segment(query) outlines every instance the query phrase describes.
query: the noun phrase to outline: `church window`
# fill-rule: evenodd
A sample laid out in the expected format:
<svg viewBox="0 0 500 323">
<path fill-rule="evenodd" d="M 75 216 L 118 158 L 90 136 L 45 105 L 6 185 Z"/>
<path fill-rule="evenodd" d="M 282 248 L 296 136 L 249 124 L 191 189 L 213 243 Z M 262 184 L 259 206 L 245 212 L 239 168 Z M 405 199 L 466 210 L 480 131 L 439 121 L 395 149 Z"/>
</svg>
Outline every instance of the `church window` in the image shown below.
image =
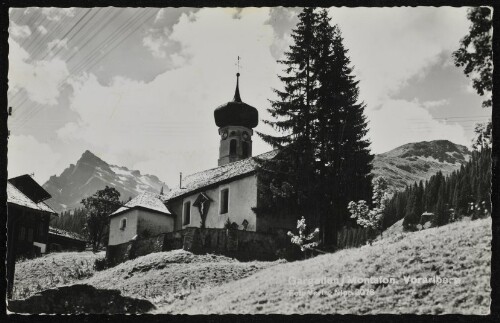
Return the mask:
<svg viewBox="0 0 500 323">
<path fill-rule="evenodd" d="M 127 220 L 128 219 L 124 218 L 120 220 L 120 230 L 125 230 L 125 229 L 127 225 Z"/>
<path fill-rule="evenodd" d="M 230 155 L 235 155 L 236 153 L 236 149 L 237 143 L 236 139 L 232 139 L 230 142 Z"/>
<path fill-rule="evenodd" d="M 190 224 L 191 220 L 191 203 L 192 202 L 188 201 L 184 203 L 183 210 L 183 225 L 187 225 Z"/>
<path fill-rule="evenodd" d="M 220 191 L 220 214 L 224 214 L 228 213 L 229 201 L 229 188 L 225 188 Z"/>
</svg>

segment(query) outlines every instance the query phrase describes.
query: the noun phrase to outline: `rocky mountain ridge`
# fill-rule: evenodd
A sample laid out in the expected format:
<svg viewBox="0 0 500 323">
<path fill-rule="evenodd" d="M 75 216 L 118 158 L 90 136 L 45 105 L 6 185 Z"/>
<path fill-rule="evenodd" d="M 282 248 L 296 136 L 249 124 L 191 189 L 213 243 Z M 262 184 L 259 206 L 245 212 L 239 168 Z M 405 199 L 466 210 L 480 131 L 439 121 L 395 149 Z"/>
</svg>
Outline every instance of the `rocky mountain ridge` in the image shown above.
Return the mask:
<svg viewBox="0 0 500 323">
<path fill-rule="evenodd" d="M 163 187 L 164 192 L 168 192 L 168 186 L 155 175 L 142 174 L 137 170 L 130 170 L 125 167 L 109 164 L 95 155 L 91 152 L 86 150 L 76 164 L 72 164 L 67 168 L 58 176 L 52 176 L 43 186 L 53 197 L 46 202 L 55 210 L 59 212 L 76 208 L 82 206 L 79 201 L 93 194 L 98 190 L 102 189 L 107 185 L 115 188 L 120 192 L 122 200 L 126 200 L 139 194 L 144 191 L 159 193 Z"/>
</svg>

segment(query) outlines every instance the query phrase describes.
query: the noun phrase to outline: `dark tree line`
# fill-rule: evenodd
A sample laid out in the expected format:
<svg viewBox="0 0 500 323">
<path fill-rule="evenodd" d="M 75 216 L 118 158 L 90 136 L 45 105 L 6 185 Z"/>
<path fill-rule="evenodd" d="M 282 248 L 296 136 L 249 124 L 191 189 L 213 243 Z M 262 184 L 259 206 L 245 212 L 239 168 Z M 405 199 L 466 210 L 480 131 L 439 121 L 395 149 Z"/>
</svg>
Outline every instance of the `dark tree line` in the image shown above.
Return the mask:
<svg viewBox="0 0 500 323">
<path fill-rule="evenodd" d="M 60 213 L 58 217 L 51 220 L 51 226 L 57 228 L 68 231 L 76 233 L 86 237 L 87 235 L 85 228 L 86 224 L 86 217 L 87 211 L 83 208 L 77 208 L 71 211 L 64 211 Z"/>
<path fill-rule="evenodd" d="M 483 147 L 482 149 L 473 151 L 470 160 L 459 169 L 447 176 L 439 172 L 434 175 L 425 183 L 421 181 L 409 187 L 405 191 L 397 192 L 388 203 L 384 212 L 383 226 L 385 229 L 404 217 L 403 224 L 405 229 L 410 230 L 415 229 L 418 224 L 422 225 L 429 221 L 435 226 L 440 226 L 464 216 L 480 217 L 491 213 L 490 191 L 492 174 L 491 169 L 491 147 Z M 421 215 L 424 213 L 434 213 L 431 215 Z"/>
<path fill-rule="evenodd" d="M 276 99 L 270 101 L 272 107 L 268 109 L 273 119 L 263 121 L 281 133 L 276 136 L 259 133 L 262 139 L 280 152 L 274 159 L 260 161 L 258 171 L 260 179 L 259 194 L 263 202 L 256 211 L 269 214 L 284 213 L 296 216 L 298 220 L 304 215 L 309 227 L 320 227 L 320 239 L 327 245 L 335 245 L 337 231 L 351 219 L 347 207 L 351 200 L 371 200 L 371 163 L 373 156 L 370 152 L 370 143 L 365 136 L 368 130 L 364 112 L 365 104 L 358 99 L 359 92 L 358 85 L 339 27 L 333 26 L 326 10 L 306 8 L 299 14 L 299 22 L 291 35 L 294 41 L 281 62 L 284 72 L 279 77 L 283 85 L 283 89 L 275 89 Z"/>
</svg>

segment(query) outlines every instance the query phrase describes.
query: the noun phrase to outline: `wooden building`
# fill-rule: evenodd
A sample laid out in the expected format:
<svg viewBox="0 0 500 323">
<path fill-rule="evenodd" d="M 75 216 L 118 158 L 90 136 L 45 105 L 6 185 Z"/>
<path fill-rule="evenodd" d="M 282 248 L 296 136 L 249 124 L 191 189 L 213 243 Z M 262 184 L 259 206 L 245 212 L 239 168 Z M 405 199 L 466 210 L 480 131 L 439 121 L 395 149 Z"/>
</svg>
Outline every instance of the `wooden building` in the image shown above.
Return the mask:
<svg viewBox="0 0 500 323">
<path fill-rule="evenodd" d="M 49 227 L 48 236 L 48 252 L 69 251 L 84 251 L 87 243 L 86 239 L 77 233 L 71 232 L 57 228 Z"/>
<path fill-rule="evenodd" d="M 29 175 L 23 175 L 8 180 L 7 185 L 7 229 L 8 237 L 7 244 L 8 250 L 7 255 L 8 289 L 9 297 L 12 290 L 15 267 L 15 261 L 20 257 L 32 257 L 47 252 L 47 247 L 49 223 L 51 216 L 57 216 L 57 213 L 53 210 L 44 202 L 52 196 Z"/>
</svg>

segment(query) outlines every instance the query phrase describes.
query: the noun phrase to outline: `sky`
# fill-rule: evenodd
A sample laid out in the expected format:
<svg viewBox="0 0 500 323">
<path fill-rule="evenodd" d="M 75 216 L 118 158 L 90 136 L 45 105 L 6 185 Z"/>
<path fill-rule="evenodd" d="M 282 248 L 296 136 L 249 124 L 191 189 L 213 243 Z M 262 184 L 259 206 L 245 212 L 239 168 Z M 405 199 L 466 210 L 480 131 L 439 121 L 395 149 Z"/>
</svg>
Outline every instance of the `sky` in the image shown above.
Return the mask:
<svg viewBox="0 0 500 323">
<path fill-rule="evenodd" d="M 270 133 L 274 131 L 261 120 L 270 120 L 268 99 L 275 99 L 272 89 L 282 87 L 278 78 L 284 67 L 277 62 L 292 43 L 291 33 L 297 22 L 300 8 L 107 8 L 16 8 L 10 10 L 9 44 L 9 104 L 14 110 L 9 120 L 8 177 L 31 173 L 41 183 L 60 173 L 88 150 L 109 163 L 155 175 L 172 187 L 178 182 L 179 171 L 188 174 L 217 166 L 219 137 L 213 117 L 214 108 L 232 99 L 236 83 L 237 57 L 240 56 L 240 91 L 242 100 L 258 109 L 260 121 L 255 131 Z M 365 113 L 369 121 L 369 136 L 373 153 L 381 153 L 406 143 L 442 139 L 470 146 L 474 123 L 487 121 L 492 111 L 481 107 L 482 98 L 472 89 L 471 82 L 453 62 L 451 55 L 470 28 L 465 8 L 438 7 L 360 8 L 328 8 L 333 23 L 339 26 L 359 84 L 360 98 L 366 105 Z M 268 151 L 272 148 L 253 135 L 253 155 Z"/>
</svg>

